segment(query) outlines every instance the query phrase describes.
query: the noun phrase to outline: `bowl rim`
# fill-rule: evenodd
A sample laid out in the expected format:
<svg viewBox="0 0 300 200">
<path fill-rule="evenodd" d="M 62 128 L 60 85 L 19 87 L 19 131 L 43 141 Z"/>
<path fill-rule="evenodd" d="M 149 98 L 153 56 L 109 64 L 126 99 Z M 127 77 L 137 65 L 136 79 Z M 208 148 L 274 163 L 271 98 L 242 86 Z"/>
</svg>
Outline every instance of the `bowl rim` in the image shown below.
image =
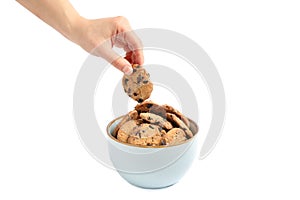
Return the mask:
<svg viewBox="0 0 300 200">
<path fill-rule="evenodd" d="M 173 145 L 169 145 L 163 146 L 164 145 L 154 146 L 144 146 L 131 144 L 120 141 L 114 137 L 113 137 L 109 131 L 109 129 L 113 123 L 114 123 L 118 120 L 122 118 L 127 115 L 123 115 L 116 118 L 110 122 L 108 124 L 106 128 L 106 132 L 109 137 L 109 138 L 118 143 L 128 146 L 132 147 L 145 148 L 155 149 L 164 148 L 168 148 L 177 146 L 182 145 L 186 143 L 192 142 L 197 135 L 199 131 L 199 128 L 196 122 L 195 122 L 189 118 L 187 118 L 191 124 L 195 125 L 196 129 L 195 133 L 192 134 L 194 135 L 193 137 L 188 139 L 184 141 Z"/>
</svg>

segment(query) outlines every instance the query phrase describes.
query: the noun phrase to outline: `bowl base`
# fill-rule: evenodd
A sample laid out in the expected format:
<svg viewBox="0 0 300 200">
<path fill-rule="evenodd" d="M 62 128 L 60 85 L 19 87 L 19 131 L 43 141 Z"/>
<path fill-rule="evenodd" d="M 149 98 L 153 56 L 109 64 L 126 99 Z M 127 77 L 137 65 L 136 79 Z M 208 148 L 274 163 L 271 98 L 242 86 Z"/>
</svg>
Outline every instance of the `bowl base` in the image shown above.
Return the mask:
<svg viewBox="0 0 300 200">
<path fill-rule="evenodd" d="M 176 184 L 178 182 L 169 185 L 158 187 L 146 187 L 137 185 L 128 181 L 127 180 L 128 183 L 136 187 L 147 190 L 158 190 L 168 188 Z"/>
</svg>

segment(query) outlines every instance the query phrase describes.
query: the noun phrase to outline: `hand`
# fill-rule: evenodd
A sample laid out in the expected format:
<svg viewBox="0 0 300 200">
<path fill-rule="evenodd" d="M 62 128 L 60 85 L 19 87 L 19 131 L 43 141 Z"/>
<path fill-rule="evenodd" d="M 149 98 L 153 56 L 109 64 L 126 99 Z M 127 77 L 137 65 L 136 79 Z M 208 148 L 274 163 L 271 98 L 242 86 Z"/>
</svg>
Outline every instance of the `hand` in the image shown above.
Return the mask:
<svg viewBox="0 0 300 200">
<path fill-rule="evenodd" d="M 132 30 L 127 19 L 123 17 L 106 18 L 93 20 L 88 20 L 80 16 L 68 0 L 53 0 L 49 1 L 23 0 L 16 0 L 18 2 L 66 37 L 77 44 L 90 53 L 102 57 L 117 68 L 127 74 L 132 74 L 132 69 L 131 64 L 136 64 L 143 65 L 143 60 L 142 43 Z M 126 51 L 126 60 L 112 50 L 113 45 L 114 46 L 122 48 Z"/>
<path fill-rule="evenodd" d="M 102 57 L 118 69 L 127 74 L 132 74 L 132 68 L 131 64 L 137 64 L 142 65 L 144 61 L 142 48 L 142 44 L 140 40 L 132 30 L 127 19 L 123 17 L 114 17 L 112 18 L 105 18 L 93 20 L 82 19 L 78 21 L 78 24 L 73 31 L 69 33 L 72 35 L 66 36 L 71 40 L 79 45 L 88 52 L 94 55 Z M 125 59 L 112 50 L 112 46 L 123 48 L 126 53 Z"/>
</svg>

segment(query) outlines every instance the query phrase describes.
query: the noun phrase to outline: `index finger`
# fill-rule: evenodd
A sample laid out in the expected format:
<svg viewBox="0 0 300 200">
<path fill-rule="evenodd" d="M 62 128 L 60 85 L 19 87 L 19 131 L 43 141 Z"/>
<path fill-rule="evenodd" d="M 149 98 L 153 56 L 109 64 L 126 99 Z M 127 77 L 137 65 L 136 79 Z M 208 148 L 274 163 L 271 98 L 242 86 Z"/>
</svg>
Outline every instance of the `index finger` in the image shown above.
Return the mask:
<svg viewBox="0 0 300 200">
<path fill-rule="evenodd" d="M 130 32 L 125 32 L 124 39 L 125 40 L 127 44 L 129 49 L 132 51 L 133 55 L 133 61 L 136 63 L 134 64 L 138 64 L 142 65 L 144 62 L 143 47 L 141 40 L 138 37 L 133 31 L 128 31 Z"/>
<path fill-rule="evenodd" d="M 143 65 L 144 61 L 144 57 L 143 52 L 141 49 L 136 49 L 138 50 L 134 50 L 133 53 L 132 58 L 133 56 L 133 62 L 136 64 Z"/>
</svg>

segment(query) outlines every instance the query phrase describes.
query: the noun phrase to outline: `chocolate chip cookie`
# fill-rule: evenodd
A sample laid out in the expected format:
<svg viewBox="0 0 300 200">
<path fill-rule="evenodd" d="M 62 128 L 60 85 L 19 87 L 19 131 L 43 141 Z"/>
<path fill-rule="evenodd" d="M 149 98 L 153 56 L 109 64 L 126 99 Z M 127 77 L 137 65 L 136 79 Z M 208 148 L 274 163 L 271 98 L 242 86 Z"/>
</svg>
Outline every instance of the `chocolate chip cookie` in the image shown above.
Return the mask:
<svg viewBox="0 0 300 200">
<path fill-rule="evenodd" d="M 180 128 L 174 128 L 170 130 L 164 135 L 164 139 L 166 143 L 166 145 L 173 145 L 178 144 L 185 141 L 186 139 L 187 141 L 187 138 L 185 132 Z"/>
<path fill-rule="evenodd" d="M 162 105 L 162 107 L 167 113 L 171 113 L 174 114 L 185 123 L 187 127 L 190 127 L 190 123 L 188 119 L 180 112 L 171 106 L 169 105 L 164 104 L 166 105 Z"/>
<path fill-rule="evenodd" d="M 188 138 L 192 138 L 193 137 L 193 133 L 191 131 L 183 121 L 178 118 L 175 114 L 170 113 L 166 113 L 167 119 L 173 123 L 174 124 L 175 124 L 180 128 L 184 130 L 184 131 L 188 137 Z"/>
<path fill-rule="evenodd" d="M 117 133 L 117 139 L 123 142 L 127 142 L 127 141 L 129 137 L 134 131 L 137 128 L 138 124 L 137 120 L 130 120 L 128 121 L 122 125 L 121 126 Z"/>
<path fill-rule="evenodd" d="M 117 135 L 117 133 L 121 126 L 128 121 L 133 120 L 137 120 L 138 118 L 138 112 L 136 110 L 132 110 L 134 111 L 131 111 L 126 115 L 123 117 L 121 121 L 116 127 L 112 133 L 112 136 L 116 137 Z"/>
<path fill-rule="evenodd" d="M 151 81 L 150 80 L 150 76 L 147 72 L 142 66 L 138 65 L 134 64 L 136 65 L 133 65 L 133 74 L 129 75 L 124 74 L 122 81 L 122 83 L 124 90 L 127 94 L 130 97 L 136 101 L 140 103 L 149 98 L 153 89 L 153 85 Z"/>
<path fill-rule="evenodd" d="M 140 115 L 138 116 L 142 117 L 140 118 L 152 124 L 156 124 L 166 129 L 168 129 L 168 130 L 173 128 L 172 124 L 169 122 L 164 118 L 158 115 L 151 113 L 140 113 Z"/>
<path fill-rule="evenodd" d="M 165 109 L 161 106 L 151 101 L 145 101 L 141 103 L 136 105 L 135 108 L 136 111 L 138 111 L 138 113 L 153 113 L 160 116 L 164 118 L 166 118 L 166 113 Z"/>
<path fill-rule="evenodd" d="M 130 144 L 138 145 L 143 146 L 157 146 L 161 144 L 162 136 L 161 137 L 160 127 L 156 125 L 150 124 L 142 124 L 138 126 L 137 126 L 128 138 L 127 142 Z"/>
</svg>

